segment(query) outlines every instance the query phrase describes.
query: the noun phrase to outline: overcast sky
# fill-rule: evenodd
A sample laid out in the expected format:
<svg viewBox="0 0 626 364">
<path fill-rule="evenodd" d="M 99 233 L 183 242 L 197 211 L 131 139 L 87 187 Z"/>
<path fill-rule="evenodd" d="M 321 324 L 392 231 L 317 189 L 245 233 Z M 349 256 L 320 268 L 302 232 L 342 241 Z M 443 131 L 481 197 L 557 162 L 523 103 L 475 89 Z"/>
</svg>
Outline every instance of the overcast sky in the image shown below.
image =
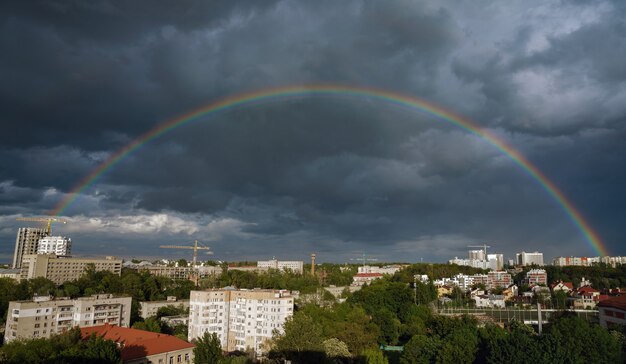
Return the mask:
<svg viewBox="0 0 626 364">
<path fill-rule="evenodd" d="M 626 4 L 622 1 L 231 1 L 134 1 L 4 1 L 0 7 L 0 260 L 8 263 L 13 252 L 18 216 L 43 216 L 80 180 L 114 152 L 158 124 L 227 96 L 268 87 L 320 83 L 382 88 L 423 99 L 470 118 L 509 142 L 550 178 L 577 207 L 598 232 L 612 255 L 626 255 Z M 486 242 L 508 257 L 520 250 L 545 252 L 546 260 L 557 255 L 596 255 L 579 230 L 540 185 L 487 142 L 432 117 L 365 98 L 304 98 L 233 110 L 178 129 L 150 142 L 105 174 L 63 214 L 70 223 L 56 226 L 55 232 L 72 237 L 76 255 L 117 255 L 123 257 L 191 257 L 190 252 L 159 249 L 160 244 L 191 243 L 195 238 L 212 248 L 215 259 L 306 259 L 315 251 L 319 261 L 346 262 L 365 253 L 382 261 L 442 261 L 466 254 L 466 245 Z"/>
</svg>

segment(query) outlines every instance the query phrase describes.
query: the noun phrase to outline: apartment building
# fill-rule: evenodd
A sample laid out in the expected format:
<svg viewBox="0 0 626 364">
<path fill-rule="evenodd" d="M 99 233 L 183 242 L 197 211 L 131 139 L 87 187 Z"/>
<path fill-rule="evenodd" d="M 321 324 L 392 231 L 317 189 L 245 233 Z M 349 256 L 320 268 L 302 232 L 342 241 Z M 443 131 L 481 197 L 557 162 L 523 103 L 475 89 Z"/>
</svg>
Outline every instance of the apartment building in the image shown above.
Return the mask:
<svg viewBox="0 0 626 364">
<path fill-rule="evenodd" d="M 76 280 L 81 277 L 89 266 L 93 266 L 96 271 L 108 271 L 121 276 L 122 260 L 114 257 L 106 257 L 106 259 L 81 258 L 59 257 L 53 254 L 49 255 L 45 254 L 30 254 L 23 256 L 20 274 L 20 279 L 29 279 L 39 277 L 43 277 L 49 279 L 57 284 L 62 284 L 63 282 Z"/>
<path fill-rule="evenodd" d="M 487 273 L 489 283 L 488 288 L 494 288 L 501 287 L 505 288 L 509 287 L 512 283 L 512 275 L 504 271 L 492 271 Z"/>
<path fill-rule="evenodd" d="M 219 266 L 199 266 L 195 268 L 191 267 L 173 267 L 157 265 L 144 265 L 137 268 L 140 271 L 144 271 L 155 276 L 161 276 L 173 279 L 188 279 L 196 277 L 203 278 L 214 275 L 218 275 L 222 273 L 222 268 Z"/>
<path fill-rule="evenodd" d="M 115 297 L 110 294 L 101 294 L 76 299 L 62 298 L 53 299 L 49 296 L 43 297 L 36 297 L 32 300 L 24 301 L 10 301 L 7 315 L 5 337 L 5 343 L 18 339 L 47 338 L 54 334 L 61 333 L 75 326 L 86 327 L 102 325 L 106 323 L 126 327 L 130 324 L 131 303 L 132 297 Z"/>
<path fill-rule="evenodd" d="M 190 298 L 189 328 L 188 337 L 190 341 L 200 337 L 206 332 L 217 334 L 223 349 L 228 351 L 252 349 L 257 353 L 262 353 L 268 351 L 267 344 L 272 336 L 273 330 L 283 331 L 283 326 L 287 318 L 293 315 L 294 298 L 289 291 L 257 289 L 251 290 L 223 289 L 214 289 L 202 291 L 191 291 Z"/>
<path fill-rule="evenodd" d="M 257 261 L 257 268 L 264 269 L 289 270 L 295 273 L 302 274 L 303 272 L 303 261 L 279 261 L 275 259 L 265 261 Z"/>
<path fill-rule="evenodd" d="M 17 233 L 12 268 L 17 269 L 21 268 L 23 255 L 33 254 L 37 254 L 38 244 L 39 240 L 47 235 L 46 229 L 25 227 L 27 228 L 19 228 Z"/>
<path fill-rule="evenodd" d="M 359 266 L 358 269 L 358 273 L 375 273 L 392 275 L 399 271 L 404 267 L 400 265 L 390 265 L 381 267 L 375 266 L 363 265 L 365 266 Z"/>
<path fill-rule="evenodd" d="M 71 239 L 66 237 L 60 236 L 47 236 L 40 239 L 38 243 L 37 254 L 54 254 L 58 256 L 67 256 L 71 255 L 71 248 L 72 244 Z"/>
<path fill-rule="evenodd" d="M 526 273 L 526 277 L 524 283 L 528 284 L 529 286 L 536 285 L 547 285 L 547 272 L 543 269 L 531 269 Z"/>
<path fill-rule="evenodd" d="M 163 307 L 172 306 L 183 309 L 189 309 L 189 300 L 179 300 L 174 296 L 168 296 L 166 300 L 160 301 L 140 301 L 140 309 L 139 313 L 142 318 L 146 319 L 152 316 L 156 316 L 159 309 Z"/>
</svg>

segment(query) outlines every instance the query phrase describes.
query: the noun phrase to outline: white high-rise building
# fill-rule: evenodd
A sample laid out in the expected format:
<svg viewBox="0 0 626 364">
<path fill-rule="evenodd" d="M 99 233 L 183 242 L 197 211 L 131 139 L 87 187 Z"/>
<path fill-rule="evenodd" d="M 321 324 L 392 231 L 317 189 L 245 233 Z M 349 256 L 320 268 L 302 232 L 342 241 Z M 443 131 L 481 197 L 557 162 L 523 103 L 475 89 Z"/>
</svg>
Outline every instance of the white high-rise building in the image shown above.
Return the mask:
<svg viewBox="0 0 626 364">
<path fill-rule="evenodd" d="M 37 254 L 55 254 L 58 256 L 67 256 L 71 255 L 71 239 L 66 237 L 58 236 L 47 236 L 40 239 L 38 243 Z"/>
<path fill-rule="evenodd" d="M 543 253 L 535 251 L 530 253 L 525 252 L 521 252 L 516 254 L 516 265 L 528 266 L 532 265 L 543 266 L 544 264 L 543 257 Z"/>
<path fill-rule="evenodd" d="M 217 334 L 223 350 L 230 351 L 251 349 L 258 353 L 266 352 L 274 329 L 282 334 L 284 324 L 287 318 L 293 316 L 294 298 L 289 291 L 260 289 L 248 290 L 226 289 L 214 289 L 202 291 L 190 291 L 188 337 L 189 341 L 203 336 L 205 332 Z"/>
</svg>

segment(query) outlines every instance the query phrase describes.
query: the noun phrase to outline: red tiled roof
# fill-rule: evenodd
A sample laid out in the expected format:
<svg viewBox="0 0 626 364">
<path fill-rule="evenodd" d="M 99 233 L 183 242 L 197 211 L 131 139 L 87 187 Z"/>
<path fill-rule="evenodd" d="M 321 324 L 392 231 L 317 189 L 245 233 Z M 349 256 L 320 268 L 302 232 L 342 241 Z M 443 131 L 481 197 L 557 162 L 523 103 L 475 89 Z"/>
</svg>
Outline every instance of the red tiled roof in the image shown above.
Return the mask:
<svg viewBox="0 0 626 364">
<path fill-rule="evenodd" d="M 353 277 L 381 277 L 384 276 L 380 273 L 358 273 Z"/>
<path fill-rule="evenodd" d="M 608 298 L 599 302 L 598 305 L 600 307 L 607 307 L 616 308 L 621 310 L 626 311 L 626 295 L 622 295 L 624 296 L 617 296 Z"/>
<path fill-rule="evenodd" d="M 552 288 L 556 287 L 559 283 L 561 283 L 565 286 L 571 290 L 573 290 L 574 287 L 572 282 L 566 282 L 560 281 L 552 284 L 551 287 Z"/>
<path fill-rule="evenodd" d="M 106 325 L 81 328 L 81 333 L 84 338 L 88 337 L 92 334 L 103 337 L 104 339 L 111 340 L 121 345 L 121 357 L 123 361 L 131 360 L 162 353 L 191 348 L 195 345 L 170 335 L 162 334 L 141 330 L 116 326 L 105 324 Z"/>
<path fill-rule="evenodd" d="M 582 294 L 582 295 L 586 294 L 595 293 L 599 293 L 599 291 L 594 289 L 593 288 L 589 286 L 587 286 L 579 288 L 578 293 L 578 294 Z"/>
</svg>

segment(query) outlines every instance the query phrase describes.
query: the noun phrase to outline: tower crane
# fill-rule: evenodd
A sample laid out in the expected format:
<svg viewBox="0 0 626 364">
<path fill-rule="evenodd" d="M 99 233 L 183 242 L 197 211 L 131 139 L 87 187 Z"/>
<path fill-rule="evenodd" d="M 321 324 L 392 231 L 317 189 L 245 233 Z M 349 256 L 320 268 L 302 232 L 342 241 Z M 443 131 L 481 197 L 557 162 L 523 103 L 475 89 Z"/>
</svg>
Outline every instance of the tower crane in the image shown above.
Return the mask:
<svg viewBox="0 0 626 364">
<path fill-rule="evenodd" d="M 66 224 L 68 222 L 66 221 L 58 218 L 52 217 L 47 217 L 43 218 L 37 217 L 23 217 L 19 218 L 16 218 L 16 220 L 21 221 L 27 221 L 42 222 L 47 223 L 46 232 L 49 237 L 51 234 L 51 225 L 53 222 Z"/>
<path fill-rule="evenodd" d="M 175 249 L 192 249 L 193 251 L 193 268 L 197 267 L 196 266 L 197 256 L 197 251 L 200 250 L 210 250 L 210 248 L 199 243 L 196 239 L 193 246 L 185 245 L 161 245 L 160 248 Z M 207 252 L 207 254 L 214 254 L 211 252 Z"/>
</svg>

